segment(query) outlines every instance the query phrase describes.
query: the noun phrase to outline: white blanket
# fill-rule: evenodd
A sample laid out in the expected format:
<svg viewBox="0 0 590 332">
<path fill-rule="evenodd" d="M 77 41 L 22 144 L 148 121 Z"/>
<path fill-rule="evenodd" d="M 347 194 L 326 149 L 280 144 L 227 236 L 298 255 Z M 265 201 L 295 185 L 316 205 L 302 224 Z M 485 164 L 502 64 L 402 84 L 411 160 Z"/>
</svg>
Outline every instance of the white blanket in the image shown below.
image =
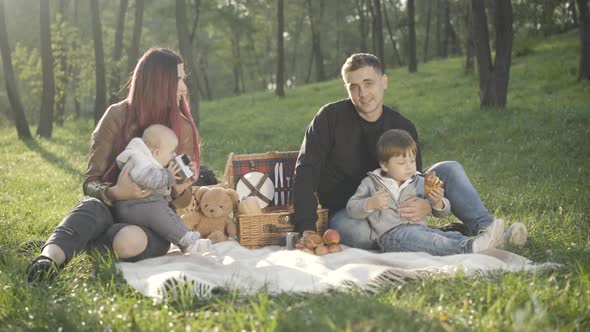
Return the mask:
<svg viewBox="0 0 590 332">
<path fill-rule="evenodd" d="M 291 292 L 321 292 L 329 289 L 351 287 L 358 287 L 369 290 L 398 284 L 407 280 L 428 278 L 443 275 L 451 275 L 461 271 L 466 275 L 476 275 L 501 272 L 534 271 L 557 268 L 555 263 L 536 264 L 521 256 L 500 250 L 491 250 L 483 254 L 464 254 L 440 257 L 422 253 L 375 253 L 359 249 L 343 247 L 344 251 L 323 256 L 314 256 L 297 250 L 288 251 L 276 246 L 253 250 L 247 249 L 230 240 L 214 245 L 214 252 L 201 255 L 193 254 L 181 254 L 177 250 L 165 256 L 149 259 L 134 263 L 117 263 L 118 268 L 127 282 L 138 291 L 146 296 L 163 299 L 170 295 L 170 290 L 179 285 L 200 297 L 209 297 L 216 288 L 236 289 L 242 294 L 249 294 L 262 290 L 270 293 Z"/>
</svg>

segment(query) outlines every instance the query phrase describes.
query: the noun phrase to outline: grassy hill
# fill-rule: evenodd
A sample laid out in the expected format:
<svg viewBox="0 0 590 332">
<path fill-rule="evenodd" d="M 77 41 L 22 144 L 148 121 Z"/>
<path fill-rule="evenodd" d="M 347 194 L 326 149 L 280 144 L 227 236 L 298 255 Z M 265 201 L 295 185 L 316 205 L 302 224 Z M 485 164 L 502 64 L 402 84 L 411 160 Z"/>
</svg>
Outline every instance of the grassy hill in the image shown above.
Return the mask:
<svg viewBox="0 0 590 332">
<path fill-rule="evenodd" d="M 419 73 L 410 75 L 404 67 L 388 71 L 389 87 L 384 103 L 396 107 L 417 125 L 426 165 L 443 160 L 457 160 L 462 163 L 491 212 L 511 222 L 519 219 L 529 227 L 530 239 L 528 245 L 513 251 L 539 262 L 550 261 L 564 264 L 564 269 L 553 273 L 540 275 L 517 273 L 488 278 L 462 277 L 408 283 L 371 295 L 352 292 L 317 295 L 273 296 L 263 293 L 248 298 L 226 293 L 208 303 L 186 297 L 177 303 L 157 304 L 137 294 L 116 273 L 112 256 L 95 253 L 79 255 L 51 286 L 26 284 L 24 269 L 37 250 L 21 245 L 25 240 L 45 238 L 81 196 L 81 184 L 92 126 L 90 122 L 72 122 L 55 129 L 53 140 L 19 141 L 13 128 L 0 128 L 0 330 L 58 329 L 71 330 L 135 329 L 150 330 L 218 329 L 223 330 L 346 330 L 363 331 L 386 330 L 590 330 L 590 144 L 590 83 L 576 81 L 579 49 L 577 31 L 548 38 L 533 46 L 526 56 L 513 58 L 508 99 L 508 110 L 504 112 L 483 112 L 479 110 L 477 76 L 463 74 L 461 57 L 420 64 Z M 281 100 L 269 93 L 259 93 L 202 103 L 201 124 L 203 163 L 211 166 L 220 178 L 228 152 L 245 153 L 298 149 L 307 125 L 320 106 L 330 101 L 347 97 L 341 79 L 287 90 L 287 97 Z"/>
</svg>

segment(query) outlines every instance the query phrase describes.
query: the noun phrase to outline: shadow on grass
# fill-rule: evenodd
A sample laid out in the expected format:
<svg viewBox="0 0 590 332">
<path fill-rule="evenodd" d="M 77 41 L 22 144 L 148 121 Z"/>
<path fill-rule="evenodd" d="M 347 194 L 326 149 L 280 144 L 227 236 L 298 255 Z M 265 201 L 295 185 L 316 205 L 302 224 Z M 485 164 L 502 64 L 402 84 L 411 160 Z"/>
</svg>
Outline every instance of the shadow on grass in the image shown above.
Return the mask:
<svg viewBox="0 0 590 332">
<path fill-rule="evenodd" d="M 70 163 L 64 160 L 53 153 L 48 151 L 44 148 L 34 139 L 30 139 L 28 140 L 24 140 L 25 145 L 31 150 L 39 154 L 42 158 L 46 160 L 53 165 L 54 165 L 63 170 L 69 174 L 78 178 L 83 177 L 84 173 L 77 169 Z"/>
</svg>

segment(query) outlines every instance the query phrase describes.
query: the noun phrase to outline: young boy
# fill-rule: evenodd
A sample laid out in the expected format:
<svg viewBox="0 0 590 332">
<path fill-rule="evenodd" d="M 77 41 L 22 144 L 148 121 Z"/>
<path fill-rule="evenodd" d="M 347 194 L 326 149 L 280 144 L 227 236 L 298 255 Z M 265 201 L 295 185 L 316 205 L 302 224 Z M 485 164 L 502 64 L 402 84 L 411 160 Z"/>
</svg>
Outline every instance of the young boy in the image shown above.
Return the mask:
<svg viewBox="0 0 590 332">
<path fill-rule="evenodd" d="M 146 227 L 154 231 L 159 235 L 176 245 L 184 252 L 198 253 L 207 251 L 211 249 L 211 240 L 201 238 L 200 232 L 191 232 L 169 205 L 166 199 L 170 194 L 171 188 L 174 183 L 174 176 L 178 171 L 178 166 L 170 161 L 176 156 L 175 151 L 179 141 L 173 131 L 164 125 L 152 125 L 145 129 L 142 138 L 133 138 L 122 153 L 116 157 L 119 168 L 123 168 L 130 161 L 134 166 L 129 175 L 132 181 L 144 189 L 153 191 L 153 193 L 144 198 L 119 201 L 114 202 L 115 216 L 119 221 Z"/>
<path fill-rule="evenodd" d="M 377 143 L 377 154 L 381 168 L 369 173 L 367 177 L 362 181 L 355 194 L 347 203 L 347 212 L 351 218 L 368 220 L 382 252 L 425 252 L 435 255 L 447 255 L 463 253 L 476 253 L 500 245 L 503 233 L 503 221 L 496 218 L 489 227 L 477 237 L 467 237 L 458 232 L 446 232 L 428 227 L 425 221 L 416 223 L 401 219 L 397 204 L 411 198 L 417 196 L 424 198 L 424 178 L 416 169 L 416 144 L 412 137 L 404 130 L 393 129 L 385 132 L 379 139 Z M 443 196 L 445 191 L 441 188 L 436 188 L 428 197 L 431 203 L 433 216 L 442 218 L 450 212 L 450 202 Z"/>
</svg>

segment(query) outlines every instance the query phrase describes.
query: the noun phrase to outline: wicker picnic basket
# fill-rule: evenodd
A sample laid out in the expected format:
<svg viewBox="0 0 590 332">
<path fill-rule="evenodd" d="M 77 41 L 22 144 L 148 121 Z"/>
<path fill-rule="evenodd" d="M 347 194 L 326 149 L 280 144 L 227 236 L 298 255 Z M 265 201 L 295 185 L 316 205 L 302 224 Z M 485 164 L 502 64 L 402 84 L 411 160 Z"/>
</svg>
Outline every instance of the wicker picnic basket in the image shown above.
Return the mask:
<svg viewBox="0 0 590 332">
<path fill-rule="evenodd" d="M 224 176 L 228 188 L 236 189 L 236 185 L 243 176 L 250 172 L 259 172 L 264 174 L 271 180 L 275 178 L 275 168 L 276 163 L 282 163 L 283 187 L 277 188 L 284 196 L 283 204 L 272 201 L 268 206 L 262 209 L 262 214 L 239 214 L 236 210 L 235 215 L 238 225 L 238 238 L 241 245 L 248 248 L 257 248 L 270 245 L 281 245 L 284 240 L 285 232 L 294 231 L 292 197 L 292 182 L 284 179 L 292 179 L 298 154 L 297 150 L 288 152 L 272 152 L 253 154 L 239 154 L 230 153 L 225 167 Z M 319 208 L 317 212 L 318 218 L 315 229 L 321 234 L 327 229 L 328 210 Z"/>
</svg>

